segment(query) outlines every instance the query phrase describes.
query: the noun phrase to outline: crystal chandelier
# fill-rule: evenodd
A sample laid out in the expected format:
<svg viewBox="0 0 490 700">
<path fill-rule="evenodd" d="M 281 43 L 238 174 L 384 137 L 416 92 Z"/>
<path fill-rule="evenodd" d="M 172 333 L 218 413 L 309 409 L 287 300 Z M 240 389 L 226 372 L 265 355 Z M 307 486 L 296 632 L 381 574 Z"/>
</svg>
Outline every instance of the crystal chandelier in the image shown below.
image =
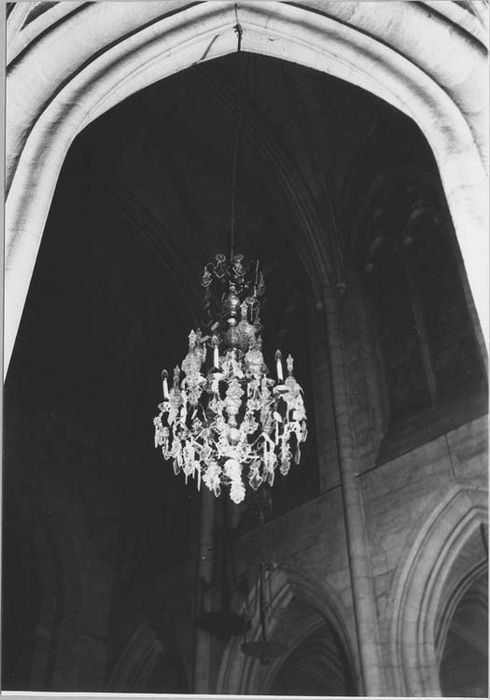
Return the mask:
<svg viewBox="0 0 490 700">
<path fill-rule="evenodd" d="M 288 473 L 292 461 L 300 463 L 300 444 L 307 439 L 306 417 L 301 388 L 293 376 L 293 358 L 289 355 L 286 362 L 287 376 L 284 380 L 281 351 L 276 352 L 276 381 L 269 376 L 262 351 L 260 300 L 264 293 L 264 280 L 257 261 L 245 261 L 244 256 L 234 254 L 236 206 L 237 161 L 239 141 L 239 92 L 237 88 L 233 148 L 232 197 L 229 258 L 220 253 L 205 266 L 202 281 L 204 289 L 204 322 L 202 328 L 190 331 L 188 352 L 180 366 L 175 367 L 170 389 L 167 370 L 162 373 L 163 401 L 155 418 L 155 446 L 161 448 L 164 459 L 172 460 L 175 474 L 183 473 L 185 478 L 194 477 L 200 490 L 201 482 L 219 497 L 223 486 L 229 487 L 231 500 L 238 504 L 244 500 L 248 486 L 255 491 L 264 483 L 273 485 L 277 467 L 283 475 Z M 233 29 L 237 35 L 237 76 L 243 30 L 238 22 Z"/>
<path fill-rule="evenodd" d="M 277 468 L 285 476 L 293 461 L 298 464 L 300 460 L 300 444 L 307 439 L 306 416 L 301 387 L 293 376 L 293 359 L 290 354 L 286 361 L 287 375 L 284 380 L 281 351 L 275 353 L 277 379 L 270 378 L 263 358 L 260 315 L 260 298 L 264 293 L 264 281 L 257 263 L 246 263 L 242 255 L 234 255 L 230 262 L 222 253 L 205 266 L 202 282 L 205 291 L 204 304 L 206 333 L 199 329 L 190 331 L 188 352 L 180 367 L 175 367 L 170 389 L 167 370 L 162 372 L 163 401 L 155 418 L 155 446 L 161 448 L 164 459 L 172 460 L 175 474 L 183 472 L 185 479 L 196 478 L 198 490 L 202 482 L 218 497 L 223 486 L 229 487 L 231 500 L 238 504 L 245 498 L 247 486 L 256 491 L 264 482 L 272 486 Z"/>
</svg>

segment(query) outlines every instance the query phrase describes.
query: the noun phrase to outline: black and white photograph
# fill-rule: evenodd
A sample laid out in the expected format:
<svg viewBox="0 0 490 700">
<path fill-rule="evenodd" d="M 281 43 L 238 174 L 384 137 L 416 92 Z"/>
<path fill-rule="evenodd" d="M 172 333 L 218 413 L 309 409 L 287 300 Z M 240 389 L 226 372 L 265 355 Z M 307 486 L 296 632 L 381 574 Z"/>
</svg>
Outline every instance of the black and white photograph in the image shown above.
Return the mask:
<svg viewBox="0 0 490 700">
<path fill-rule="evenodd" d="M 1 694 L 9 697 L 265 697 L 488 697 L 488 433 L 489 241 L 488 216 L 489 9 L 487 0 L 66 0 L 22 1 L 1 4 L 5 58 L 2 84 L 4 159 Z"/>
</svg>

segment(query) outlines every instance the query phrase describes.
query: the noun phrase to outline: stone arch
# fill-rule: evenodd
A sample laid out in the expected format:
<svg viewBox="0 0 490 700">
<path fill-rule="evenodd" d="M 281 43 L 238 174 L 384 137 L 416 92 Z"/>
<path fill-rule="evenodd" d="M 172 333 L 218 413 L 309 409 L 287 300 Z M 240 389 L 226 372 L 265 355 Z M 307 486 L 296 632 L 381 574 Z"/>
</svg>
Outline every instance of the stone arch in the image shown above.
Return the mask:
<svg viewBox="0 0 490 700">
<path fill-rule="evenodd" d="M 142 621 L 136 628 L 117 659 L 106 682 L 106 689 L 119 691 L 124 690 L 136 690 L 145 689 L 145 685 L 154 670 L 163 651 L 163 647 L 155 632 L 146 621 Z"/>
<path fill-rule="evenodd" d="M 481 526 L 473 529 L 457 559 L 442 589 L 441 601 L 435 627 L 435 645 L 437 664 L 439 666 L 445 642 L 450 624 L 455 611 L 464 595 L 474 583 L 476 579 L 480 579 L 486 572 L 488 565 L 483 539 L 486 535 L 481 532 Z"/>
<path fill-rule="evenodd" d="M 286 638 L 294 643 L 287 653 L 293 652 L 300 644 L 326 624 L 330 627 L 341 646 L 353 675 L 359 685 L 360 674 L 353 644 L 354 635 L 349 616 L 338 596 L 325 584 L 321 588 L 309 580 L 307 576 L 290 567 L 281 567 L 268 572 L 266 578 L 266 587 L 269 591 L 270 599 L 266 608 L 266 622 L 268 638 L 281 643 Z M 243 638 L 239 637 L 232 640 L 225 649 L 219 671 L 216 689 L 216 693 L 257 694 L 267 694 L 267 690 L 284 661 L 284 657 L 277 659 L 267 666 L 262 665 L 259 660 L 243 654 L 241 650 Z M 259 613 L 255 608 L 251 620 L 251 630 L 246 634 L 249 641 L 258 641 L 261 637 Z M 243 609 L 249 609 L 251 603 L 256 600 L 256 591 L 254 586 Z"/>
<path fill-rule="evenodd" d="M 443 634 L 438 635 L 437 651 L 440 683 L 442 693 L 447 696 L 470 696 L 486 697 L 488 692 L 488 565 L 486 561 L 470 571 L 456 588 L 449 605 L 444 612 L 444 620 L 441 626 Z"/>
<path fill-rule="evenodd" d="M 50 26 L 50 10 L 28 24 L 31 40 L 26 39 L 21 27 L 17 42 L 10 41 L 11 62 L 8 67 L 7 182 L 9 189 L 6 206 L 6 286 L 5 371 L 9 361 L 50 203 L 63 160 L 73 139 L 85 126 L 126 97 L 152 83 L 196 63 L 236 51 L 236 39 L 232 28 L 236 22 L 235 2 L 201 2 L 188 5 L 178 1 L 169 6 L 158 3 L 111 3 L 109 17 L 105 3 L 84 3 L 74 12 L 58 15 Z M 465 14 L 462 29 L 456 30 L 444 12 L 435 13 L 426 3 L 406 3 L 403 7 L 381 2 L 374 14 L 362 3 L 309 2 L 299 5 L 280 2 L 263 4 L 247 1 L 239 4 L 239 19 L 244 31 L 243 50 L 285 59 L 331 74 L 374 93 L 415 120 L 429 141 L 439 168 L 485 337 L 487 318 L 486 270 L 485 169 L 481 154 L 485 151 L 485 110 L 481 102 L 485 77 L 484 48 Z M 461 61 L 447 61 L 445 51 L 460 51 Z M 431 41 L 427 41 L 427 23 L 430 17 Z M 43 30 L 36 33 L 36 22 L 43 21 Z M 12 13 L 11 25 L 15 25 L 16 13 Z"/>
<path fill-rule="evenodd" d="M 278 663 L 265 688 L 262 692 L 272 695 L 296 694 L 303 693 L 308 695 L 349 696 L 359 694 L 342 649 L 338 643 L 338 639 L 334 636 L 328 623 L 318 621 L 314 626 L 310 624 L 310 629 L 302 635 L 301 639 L 287 655 Z"/>
<path fill-rule="evenodd" d="M 120 648 L 111 665 L 105 683 L 104 687 L 107 692 L 133 692 L 147 693 L 160 692 L 171 693 L 188 691 L 187 682 L 182 655 L 182 651 L 178 641 L 172 638 L 164 639 L 158 624 L 138 615 L 131 620 L 126 629 L 125 644 Z"/>
<path fill-rule="evenodd" d="M 392 606 L 391 641 L 395 686 L 397 695 L 424 696 L 441 696 L 438 672 L 441 651 L 451 613 L 474 578 L 480 574 L 486 557 L 481 536 L 481 526 L 487 519 L 487 495 L 483 490 L 453 487 L 439 505 L 431 508 L 425 523 L 400 559 L 403 563 L 393 583 L 394 599 Z"/>
</svg>

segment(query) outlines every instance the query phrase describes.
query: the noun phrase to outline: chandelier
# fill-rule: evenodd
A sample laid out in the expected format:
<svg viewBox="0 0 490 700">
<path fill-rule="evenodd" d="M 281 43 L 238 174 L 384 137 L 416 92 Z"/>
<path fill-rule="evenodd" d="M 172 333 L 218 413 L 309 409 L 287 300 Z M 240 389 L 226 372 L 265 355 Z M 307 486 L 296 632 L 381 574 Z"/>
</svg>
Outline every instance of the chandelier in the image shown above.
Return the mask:
<svg viewBox="0 0 490 700">
<path fill-rule="evenodd" d="M 166 370 L 162 372 L 163 400 L 154 419 L 156 447 L 160 447 L 165 460 L 172 460 L 175 474 L 183 473 L 186 481 L 191 477 L 196 479 L 198 490 L 203 482 L 217 497 L 226 486 L 232 501 L 237 504 L 243 501 L 248 488 L 256 491 L 263 484 L 273 485 L 277 469 L 286 476 L 292 462 L 299 463 L 301 454 L 300 447 L 307 437 L 306 416 L 301 388 L 293 375 L 293 357 L 287 356 L 285 379 L 281 351 L 275 353 L 276 379 L 271 378 L 263 357 L 260 314 L 260 301 L 265 291 L 264 280 L 257 261 L 246 261 L 243 255 L 234 254 L 238 136 L 238 121 L 237 117 L 233 146 L 232 209 L 229 256 L 220 253 L 205 266 L 202 281 L 204 289 L 204 315 L 202 327 L 190 332 L 187 354 L 180 365 L 175 367 L 171 381 Z M 240 53 L 242 30 L 238 22 L 234 29 L 238 38 L 237 64 Z M 236 112 L 238 118 L 238 89 Z"/>
<path fill-rule="evenodd" d="M 279 350 L 275 354 L 276 380 L 269 376 L 262 351 L 260 300 L 264 293 L 264 282 L 258 264 L 246 263 L 243 255 L 235 255 L 230 262 L 224 254 L 218 254 L 213 262 L 207 264 L 203 273 L 205 324 L 210 330 L 206 334 L 199 328 L 190 332 L 188 351 L 180 366 L 175 367 L 170 389 L 167 370 L 162 373 L 163 401 L 155 418 L 155 446 L 161 448 L 164 459 L 172 460 L 175 474 L 183 472 L 185 479 L 196 478 L 198 490 L 202 482 L 218 497 L 223 486 L 229 486 L 231 500 L 237 504 L 244 500 L 247 484 L 256 491 L 264 482 L 272 486 L 277 468 L 285 476 L 293 462 L 300 463 L 300 445 L 307 438 L 306 415 L 301 388 L 293 375 L 293 359 L 290 354 L 286 361 L 287 375 L 284 380 L 282 356 Z"/>
</svg>

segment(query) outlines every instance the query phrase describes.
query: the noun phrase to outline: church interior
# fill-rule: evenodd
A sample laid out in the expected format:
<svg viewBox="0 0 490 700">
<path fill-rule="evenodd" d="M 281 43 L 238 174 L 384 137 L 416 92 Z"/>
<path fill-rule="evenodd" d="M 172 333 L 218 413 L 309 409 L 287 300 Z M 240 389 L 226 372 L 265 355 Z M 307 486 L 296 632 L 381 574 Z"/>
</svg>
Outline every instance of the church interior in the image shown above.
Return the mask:
<svg viewBox="0 0 490 700">
<path fill-rule="evenodd" d="M 430 695 L 488 697 L 487 371 L 485 346 L 440 172 L 428 141 L 416 122 L 372 93 L 336 77 L 290 61 L 245 51 L 201 62 L 139 90 L 94 120 L 72 141 L 57 180 L 5 382 L 3 414 L 2 689 L 54 692 L 193 693 L 260 695 Z M 162 398 L 161 372 L 183 362 L 190 330 L 201 324 L 203 267 L 229 245 L 230 216 L 235 216 L 235 251 L 260 262 L 265 288 L 261 311 L 264 359 L 272 370 L 276 348 L 293 355 L 295 376 L 302 388 L 309 432 L 298 463 L 236 504 L 175 472 L 155 446 L 153 417 Z M 232 147 L 238 133 L 235 170 Z"/>
</svg>

